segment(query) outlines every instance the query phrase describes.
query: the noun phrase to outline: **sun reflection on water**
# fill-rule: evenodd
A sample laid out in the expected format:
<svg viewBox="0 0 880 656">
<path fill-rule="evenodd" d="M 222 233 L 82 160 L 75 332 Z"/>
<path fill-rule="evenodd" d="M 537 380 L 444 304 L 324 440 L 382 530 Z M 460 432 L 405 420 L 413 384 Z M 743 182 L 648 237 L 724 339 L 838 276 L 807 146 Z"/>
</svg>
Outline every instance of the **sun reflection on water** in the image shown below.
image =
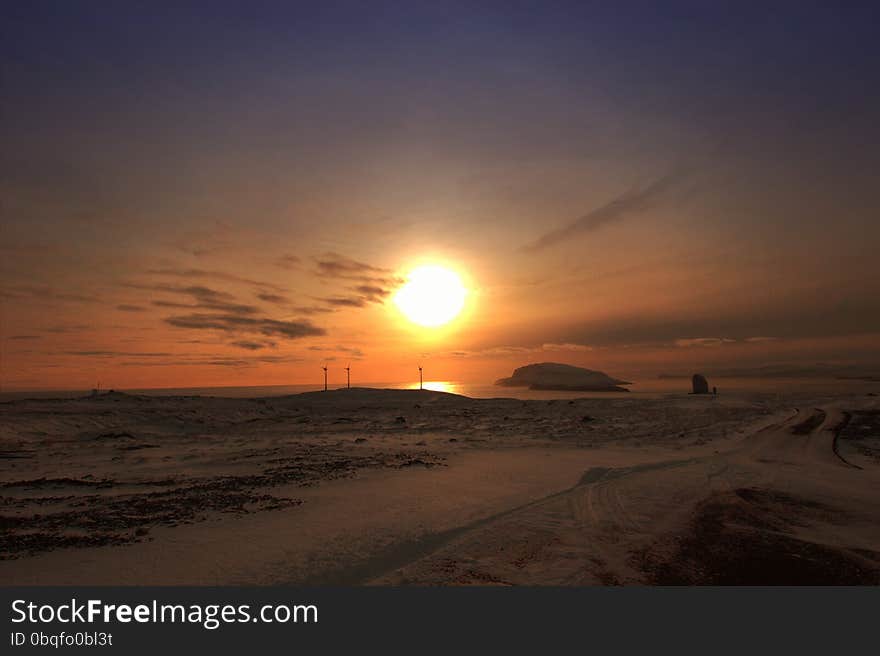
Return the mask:
<svg viewBox="0 0 880 656">
<path fill-rule="evenodd" d="M 448 381 L 424 381 L 423 386 L 425 390 L 450 393 L 456 394 L 460 394 L 460 386 L 455 383 Z M 419 385 L 418 381 L 413 383 L 410 383 L 408 389 L 419 389 Z"/>
</svg>

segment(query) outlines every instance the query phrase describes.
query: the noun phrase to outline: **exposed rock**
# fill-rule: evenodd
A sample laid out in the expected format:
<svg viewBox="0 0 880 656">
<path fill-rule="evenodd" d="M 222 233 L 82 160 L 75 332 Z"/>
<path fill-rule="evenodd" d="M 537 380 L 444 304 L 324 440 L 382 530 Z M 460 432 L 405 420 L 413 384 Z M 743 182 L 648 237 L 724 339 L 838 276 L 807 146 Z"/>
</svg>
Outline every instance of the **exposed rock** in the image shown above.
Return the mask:
<svg viewBox="0 0 880 656">
<path fill-rule="evenodd" d="M 536 363 L 517 368 L 511 377 L 496 380 L 496 385 L 512 387 L 527 387 L 534 390 L 591 391 L 629 391 L 625 388 L 619 386 L 631 384 L 626 381 L 615 379 L 602 372 L 564 364 L 554 363 Z"/>
<path fill-rule="evenodd" d="M 694 374 L 692 378 L 692 394 L 709 394 L 709 389 L 708 382 L 705 376 L 701 374 Z"/>
</svg>

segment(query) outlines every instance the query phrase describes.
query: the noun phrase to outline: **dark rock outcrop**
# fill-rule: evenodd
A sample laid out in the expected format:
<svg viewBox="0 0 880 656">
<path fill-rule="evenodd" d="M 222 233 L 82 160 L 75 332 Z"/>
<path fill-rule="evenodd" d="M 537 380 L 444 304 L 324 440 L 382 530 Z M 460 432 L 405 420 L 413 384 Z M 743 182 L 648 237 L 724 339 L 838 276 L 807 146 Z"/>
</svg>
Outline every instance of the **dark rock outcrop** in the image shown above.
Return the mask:
<svg viewBox="0 0 880 656">
<path fill-rule="evenodd" d="M 602 372 L 574 366 L 556 363 L 536 363 L 517 368 L 511 377 L 499 379 L 495 384 L 500 386 L 515 387 L 527 387 L 534 390 L 578 391 L 629 391 L 620 385 L 631 384 L 626 381 L 613 378 Z"/>
<path fill-rule="evenodd" d="M 692 394 L 709 394 L 709 389 L 708 382 L 705 376 L 701 374 L 694 374 L 692 378 Z"/>
</svg>

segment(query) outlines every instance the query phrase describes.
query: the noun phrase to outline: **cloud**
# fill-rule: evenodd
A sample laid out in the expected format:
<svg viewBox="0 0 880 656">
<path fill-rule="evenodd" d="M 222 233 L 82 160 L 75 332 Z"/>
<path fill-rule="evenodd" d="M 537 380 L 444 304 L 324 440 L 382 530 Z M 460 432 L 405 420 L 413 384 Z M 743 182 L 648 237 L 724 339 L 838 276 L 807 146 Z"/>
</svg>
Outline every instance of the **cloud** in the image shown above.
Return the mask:
<svg viewBox="0 0 880 656">
<path fill-rule="evenodd" d="M 353 281 L 360 284 L 347 287 L 348 291 L 355 292 L 357 296 L 336 296 L 316 299 L 323 303 L 335 307 L 364 307 L 369 303 L 383 303 L 395 288 L 402 284 L 402 280 L 394 276 L 389 269 L 382 268 L 335 253 L 329 252 L 321 256 L 314 258 L 316 266 L 315 274 L 324 279 Z"/>
<path fill-rule="evenodd" d="M 127 282 L 122 284 L 123 287 L 147 291 L 163 292 L 175 294 L 188 295 L 199 301 L 207 301 L 230 300 L 234 299 L 234 296 L 228 292 L 216 290 L 202 285 L 182 285 L 167 283 L 145 283 Z"/>
<path fill-rule="evenodd" d="M 747 337 L 744 341 L 748 343 L 759 343 L 776 341 L 779 339 L 775 337 L 765 336 L 755 336 L 753 337 Z"/>
<path fill-rule="evenodd" d="M 146 310 L 146 308 L 136 305 L 124 304 L 120 304 L 116 306 L 117 310 L 125 312 L 142 312 Z"/>
<path fill-rule="evenodd" d="M 606 225 L 618 222 L 647 209 L 680 180 L 682 173 L 676 172 L 660 178 L 643 188 L 631 190 L 584 215 L 567 225 L 544 234 L 534 241 L 524 246 L 522 250 L 526 252 L 538 252 L 583 233 L 592 232 Z"/>
<path fill-rule="evenodd" d="M 71 324 L 67 325 L 59 325 L 47 328 L 46 332 L 57 334 L 62 334 L 79 333 L 91 330 L 91 326 L 80 324 Z"/>
<path fill-rule="evenodd" d="M 538 346 L 522 346 L 504 345 L 475 350 L 460 350 L 449 353 L 450 357 L 465 358 L 502 358 L 514 356 L 527 356 L 550 352 L 586 352 L 594 350 L 590 346 L 572 343 L 545 343 Z"/>
<path fill-rule="evenodd" d="M 317 300 L 328 305 L 335 307 L 355 307 L 360 308 L 364 307 L 369 303 L 375 303 L 380 304 L 384 303 L 385 298 L 390 295 L 390 291 L 374 285 L 360 285 L 348 288 L 348 290 L 357 292 L 358 296 L 341 296 L 318 298 Z"/>
<path fill-rule="evenodd" d="M 37 335 L 13 335 L 7 339 L 14 340 L 34 340 L 41 339 L 41 336 Z"/>
<path fill-rule="evenodd" d="M 480 358 L 507 357 L 517 355 L 525 355 L 534 353 L 536 349 L 528 347 L 518 346 L 499 346 L 476 350 L 463 350 L 453 351 L 448 354 L 452 357 L 461 358 Z"/>
<path fill-rule="evenodd" d="M 13 285 L 0 290 L 0 297 L 6 298 L 23 300 L 30 299 L 44 301 L 61 301 L 85 303 L 93 303 L 100 302 L 100 298 L 96 296 L 83 294 L 60 291 L 53 287 L 46 285 Z"/>
<path fill-rule="evenodd" d="M 379 303 L 384 302 L 384 298 L 390 294 L 390 291 L 374 285 L 360 285 L 350 289 L 362 295 L 367 300 L 371 302 L 377 302 Z"/>
<path fill-rule="evenodd" d="M 175 366 L 210 366 L 234 368 L 247 368 L 256 366 L 260 364 L 278 364 L 300 362 L 301 359 L 293 356 L 263 355 L 250 357 L 244 356 L 233 357 L 227 356 L 209 355 L 190 357 L 182 356 L 166 359 L 155 358 L 142 360 L 130 360 L 117 363 L 121 366 L 132 367 L 143 367 L 150 366 L 154 367 Z"/>
<path fill-rule="evenodd" d="M 258 293 L 256 296 L 257 298 L 266 302 L 272 303 L 280 305 L 284 305 L 289 304 L 290 300 L 285 297 L 277 294 L 269 293 Z"/>
<path fill-rule="evenodd" d="M 151 303 L 157 307 L 183 309 L 207 309 L 236 314 L 254 314 L 258 312 L 258 308 L 250 305 L 221 302 L 209 302 L 190 304 L 158 300 Z"/>
<path fill-rule="evenodd" d="M 254 351 L 266 348 L 276 348 L 276 343 L 271 341 L 261 342 L 242 340 L 231 342 L 231 345 L 248 350 Z"/>
<path fill-rule="evenodd" d="M 285 291 L 285 289 L 275 284 L 240 276 L 217 270 L 208 270 L 196 268 L 183 268 L 169 267 L 171 268 L 155 269 L 149 270 L 148 273 L 154 275 L 172 277 L 194 279 L 211 279 L 228 282 L 241 283 L 261 288 L 270 289 L 276 291 Z"/>
<path fill-rule="evenodd" d="M 175 355 L 169 352 L 128 352 L 105 350 L 76 350 L 63 352 L 67 355 L 89 357 L 150 357 L 168 357 Z"/>
<path fill-rule="evenodd" d="M 166 317 L 165 322 L 173 326 L 182 328 L 218 330 L 233 333 L 238 332 L 260 334 L 267 336 L 274 336 L 289 339 L 295 339 L 311 336 L 317 336 L 326 334 L 325 330 L 306 321 L 284 321 L 267 318 L 249 317 L 225 314 L 207 314 L 195 313 L 187 315 Z"/>
<path fill-rule="evenodd" d="M 347 347 L 339 345 L 330 347 L 331 346 L 321 346 L 317 345 L 308 347 L 309 351 L 340 353 L 345 354 L 354 359 L 362 359 L 365 355 L 361 349 L 353 347 Z"/>
<path fill-rule="evenodd" d="M 310 315 L 318 313 L 330 313 L 335 311 L 331 308 L 319 306 L 299 306 L 292 309 L 297 313 L 304 315 Z"/>
<path fill-rule="evenodd" d="M 356 279 L 372 278 L 378 274 L 382 275 L 389 274 L 389 270 L 378 267 L 343 256 L 333 252 L 329 252 L 319 257 L 315 258 L 318 274 L 326 277 Z"/>
<path fill-rule="evenodd" d="M 339 307 L 364 307 L 368 301 L 361 297 L 330 297 L 328 298 L 322 298 L 316 299 L 329 305 Z"/>
<path fill-rule="evenodd" d="M 715 337 L 701 337 L 699 338 L 694 338 L 676 339 L 674 343 L 676 347 L 682 347 L 686 348 L 695 346 L 714 347 L 736 342 L 736 340 L 727 338 Z"/>
<path fill-rule="evenodd" d="M 176 248 L 182 252 L 198 257 L 211 255 L 230 248 L 234 245 L 234 236 L 232 228 L 228 223 L 219 220 L 214 222 L 210 228 L 189 231 L 175 244 Z"/>
<path fill-rule="evenodd" d="M 184 309 L 202 309 L 213 310 L 225 313 L 248 315 L 257 313 L 259 309 L 255 306 L 233 302 L 236 298 L 230 293 L 199 285 L 177 285 L 166 283 L 143 284 L 139 283 L 124 283 L 123 286 L 142 290 L 189 296 L 193 299 L 194 303 L 186 303 L 164 300 L 154 300 L 151 304 L 157 307 Z"/>
<path fill-rule="evenodd" d="M 281 268 L 289 270 L 297 268 L 302 259 L 295 255 L 290 254 L 286 254 L 279 257 L 274 263 Z"/>
<path fill-rule="evenodd" d="M 351 280 L 384 288 L 396 286 L 404 282 L 393 275 L 390 269 L 379 267 L 366 263 L 332 252 L 328 252 L 321 256 L 315 258 L 316 268 L 316 274 L 320 277 L 325 278 Z"/>
<path fill-rule="evenodd" d="M 582 352 L 591 351 L 592 347 L 586 345 L 569 343 L 546 343 L 541 346 L 542 351 L 559 351 Z"/>
</svg>

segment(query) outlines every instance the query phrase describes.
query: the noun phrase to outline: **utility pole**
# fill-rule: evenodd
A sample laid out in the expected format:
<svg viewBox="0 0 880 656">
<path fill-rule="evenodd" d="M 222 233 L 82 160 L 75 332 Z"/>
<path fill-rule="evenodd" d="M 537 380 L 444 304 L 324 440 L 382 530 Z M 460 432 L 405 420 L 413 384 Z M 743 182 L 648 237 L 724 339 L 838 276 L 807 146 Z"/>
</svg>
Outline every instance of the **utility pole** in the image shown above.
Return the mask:
<svg viewBox="0 0 880 656">
<path fill-rule="evenodd" d="M 420 381 L 420 385 L 419 389 L 423 391 L 423 371 L 422 366 L 418 366 L 419 371 Z"/>
<path fill-rule="evenodd" d="M 327 372 L 328 368 L 325 364 L 322 368 L 323 368 L 324 376 L 324 391 L 327 391 L 328 387 L 327 382 Z"/>
<path fill-rule="evenodd" d="M 350 388 L 350 363 L 345 369 L 347 373 L 347 388 Z"/>
</svg>

